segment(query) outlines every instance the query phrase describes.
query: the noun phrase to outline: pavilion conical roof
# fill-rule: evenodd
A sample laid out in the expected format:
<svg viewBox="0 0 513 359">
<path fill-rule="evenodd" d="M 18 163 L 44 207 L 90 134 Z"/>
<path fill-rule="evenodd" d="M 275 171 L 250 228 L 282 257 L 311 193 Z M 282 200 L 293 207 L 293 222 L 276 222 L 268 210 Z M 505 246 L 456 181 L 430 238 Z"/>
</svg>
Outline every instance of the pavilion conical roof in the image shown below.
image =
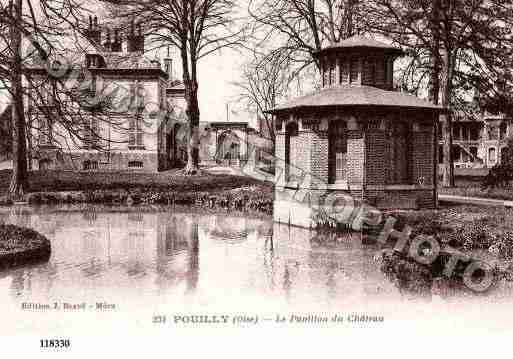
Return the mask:
<svg viewBox="0 0 513 359">
<path fill-rule="evenodd" d="M 319 52 L 323 52 L 328 50 L 345 49 L 377 49 L 382 50 L 388 52 L 394 52 L 398 54 L 402 54 L 403 50 L 392 45 L 363 36 L 356 35 L 335 43 L 333 43 L 324 48 Z"/>
</svg>

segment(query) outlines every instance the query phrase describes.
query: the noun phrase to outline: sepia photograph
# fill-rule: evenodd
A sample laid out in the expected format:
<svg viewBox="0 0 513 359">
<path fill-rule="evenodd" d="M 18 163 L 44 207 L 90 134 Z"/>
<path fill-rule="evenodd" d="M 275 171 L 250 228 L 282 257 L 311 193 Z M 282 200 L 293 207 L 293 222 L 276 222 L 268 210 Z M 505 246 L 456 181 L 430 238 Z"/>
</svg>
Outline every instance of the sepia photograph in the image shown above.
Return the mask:
<svg viewBox="0 0 513 359">
<path fill-rule="evenodd" d="M 0 345 L 14 355 L 159 355 L 173 347 L 175 356 L 322 356 L 333 355 L 434 357 L 433 351 L 467 357 L 493 355 L 513 334 L 513 226 L 513 0 L 0 0 Z"/>
</svg>

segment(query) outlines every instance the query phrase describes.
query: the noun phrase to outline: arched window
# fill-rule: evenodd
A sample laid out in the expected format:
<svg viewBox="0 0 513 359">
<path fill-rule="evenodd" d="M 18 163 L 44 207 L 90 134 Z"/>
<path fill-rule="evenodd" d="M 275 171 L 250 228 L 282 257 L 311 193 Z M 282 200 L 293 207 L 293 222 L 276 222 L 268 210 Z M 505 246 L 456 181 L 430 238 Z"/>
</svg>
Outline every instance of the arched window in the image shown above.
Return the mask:
<svg viewBox="0 0 513 359">
<path fill-rule="evenodd" d="M 334 183 L 347 180 L 347 130 L 345 121 L 332 121 L 329 126 L 328 167 L 328 179 L 330 184 L 334 184 Z"/>
<path fill-rule="evenodd" d="M 285 134 L 285 179 L 287 183 L 290 180 L 292 172 L 290 168 L 296 165 L 296 155 L 297 153 L 295 140 L 298 135 L 298 127 L 296 122 L 291 122 L 287 124 Z"/>
<path fill-rule="evenodd" d="M 496 148 L 495 147 L 491 147 L 490 149 L 489 147 L 489 163 L 491 164 L 495 164 L 497 160 L 496 152 Z"/>
</svg>

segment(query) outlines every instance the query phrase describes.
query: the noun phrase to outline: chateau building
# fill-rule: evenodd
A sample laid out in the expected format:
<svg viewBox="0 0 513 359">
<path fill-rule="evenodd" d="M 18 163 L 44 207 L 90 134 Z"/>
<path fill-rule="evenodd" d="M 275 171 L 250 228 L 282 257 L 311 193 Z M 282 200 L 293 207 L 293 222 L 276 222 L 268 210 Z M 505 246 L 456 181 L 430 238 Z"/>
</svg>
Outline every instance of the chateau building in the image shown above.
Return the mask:
<svg viewBox="0 0 513 359">
<path fill-rule="evenodd" d="M 145 56 L 145 38 L 139 26 L 133 26 L 126 35 L 119 30 L 102 30 L 96 18 L 91 18 L 87 35 L 93 46 L 80 56 L 80 60 L 73 62 L 64 77 L 56 77 L 46 64 L 37 60 L 28 68 L 31 96 L 27 96 L 27 117 L 32 129 L 29 138 L 30 154 L 34 170 L 57 169 L 91 171 L 117 171 L 122 170 L 154 172 L 184 166 L 187 160 L 187 144 L 188 132 L 185 114 L 185 90 L 183 84 L 173 77 L 173 62 L 169 55 L 164 60 L 163 67 L 158 59 L 151 59 Z M 246 123 L 200 123 L 201 140 L 200 157 L 205 165 L 220 164 L 238 166 L 249 160 L 249 137 L 253 133 Z M 82 100 L 77 104 L 60 103 L 59 107 L 55 106 L 56 92 L 79 91 Z"/>
<path fill-rule="evenodd" d="M 276 176 L 274 217 L 276 221 L 306 227 L 314 227 L 316 214 L 326 206 L 326 198 L 349 195 L 356 200 L 363 201 L 379 208 L 433 208 L 436 204 L 436 141 L 434 129 L 441 108 L 411 95 L 393 91 L 393 61 L 402 54 L 401 50 L 383 43 L 359 36 L 355 36 L 321 50 L 317 55 L 321 64 L 322 80 L 322 89 L 312 94 L 294 99 L 271 110 L 276 122 L 276 145 L 275 154 L 279 161 L 276 165 Z"/>
<path fill-rule="evenodd" d="M 133 26 L 126 36 L 116 29 L 112 35 L 110 30 L 102 31 L 96 18 L 91 18 L 87 35 L 93 46 L 89 46 L 88 51 L 70 64 L 65 76 L 58 77 L 45 64 L 35 61 L 27 72 L 31 79 L 27 104 L 27 118 L 31 125 L 32 133 L 29 143 L 34 168 L 45 169 L 102 170 L 138 170 L 153 171 L 168 168 L 180 159 L 179 145 L 173 142 L 176 126 L 185 121 L 177 115 L 184 102 L 184 87 L 172 77 L 172 59 L 164 58 L 164 70 L 159 60 L 147 58 L 144 54 L 145 39 L 140 27 Z M 77 101 L 56 105 L 56 93 L 76 92 Z"/>
<path fill-rule="evenodd" d="M 476 116 L 472 116 L 462 113 L 456 113 L 453 123 L 453 158 L 456 174 L 460 173 L 473 174 L 472 169 L 486 169 L 491 168 L 502 162 L 508 138 L 513 134 L 513 124 L 512 119 L 504 115 L 495 115 L 484 112 L 480 113 Z M 439 163 L 443 163 L 443 143 L 440 137 Z M 464 171 L 467 169 L 471 171 Z"/>
</svg>

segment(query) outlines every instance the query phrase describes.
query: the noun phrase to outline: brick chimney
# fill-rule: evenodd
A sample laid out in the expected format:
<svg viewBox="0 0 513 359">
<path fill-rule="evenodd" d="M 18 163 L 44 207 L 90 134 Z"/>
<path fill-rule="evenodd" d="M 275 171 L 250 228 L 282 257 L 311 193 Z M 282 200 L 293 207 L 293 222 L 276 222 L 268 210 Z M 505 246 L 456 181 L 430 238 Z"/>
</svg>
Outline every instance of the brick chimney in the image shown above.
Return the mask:
<svg viewBox="0 0 513 359">
<path fill-rule="evenodd" d="M 132 22 L 130 33 L 128 37 L 127 36 L 128 42 L 128 52 L 144 52 L 144 36 L 142 33 L 142 29 L 140 24 L 138 24 L 136 33 L 135 28 L 134 22 Z"/>
<path fill-rule="evenodd" d="M 168 45 L 167 52 L 167 56 L 164 60 L 165 67 L 165 71 L 168 76 L 168 79 L 169 83 L 172 83 L 173 79 L 174 81 L 173 74 L 173 61 L 171 57 L 170 56 L 170 49 Z"/>
</svg>

